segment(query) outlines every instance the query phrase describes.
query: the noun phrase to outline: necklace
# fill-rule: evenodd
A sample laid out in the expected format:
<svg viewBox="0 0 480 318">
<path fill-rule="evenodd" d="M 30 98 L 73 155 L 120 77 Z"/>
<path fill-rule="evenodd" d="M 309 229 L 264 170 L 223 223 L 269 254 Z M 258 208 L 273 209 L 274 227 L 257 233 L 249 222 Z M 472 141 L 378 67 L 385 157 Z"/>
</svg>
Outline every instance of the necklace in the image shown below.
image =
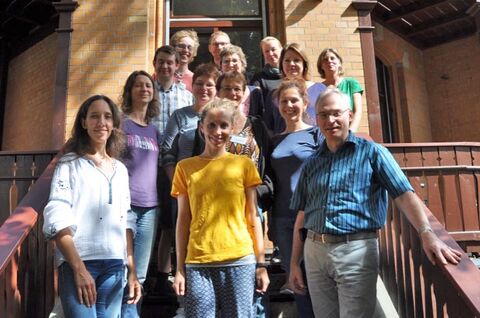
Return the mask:
<svg viewBox="0 0 480 318">
<path fill-rule="evenodd" d="M 175 75 L 176 78 L 181 79 L 182 79 L 184 74 L 183 72 L 175 71 L 174 75 Z"/>
</svg>

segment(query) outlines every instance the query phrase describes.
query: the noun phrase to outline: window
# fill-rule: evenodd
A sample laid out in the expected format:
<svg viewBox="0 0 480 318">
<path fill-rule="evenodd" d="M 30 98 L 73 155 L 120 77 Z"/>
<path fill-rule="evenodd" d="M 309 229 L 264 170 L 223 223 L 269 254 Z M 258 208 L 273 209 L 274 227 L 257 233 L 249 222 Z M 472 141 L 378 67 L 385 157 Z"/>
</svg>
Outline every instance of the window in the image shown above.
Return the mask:
<svg viewBox="0 0 480 318">
<path fill-rule="evenodd" d="M 170 36 L 180 29 L 194 29 L 198 34 L 200 41 L 200 47 L 196 58 L 189 68 L 193 70 L 197 64 L 211 61 L 212 59 L 208 51 L 208 41 L 211 33 L 217 30 L 225 31 L 230 37 L 232 44 L 240 46 L 243 50 L 247 58 L 247 71 L 254 72 L 261 70 L 262 66 L 262 56 L 259 44 L 266 32 L 265 0 L 211 0 L 207 1 L 191 0 L 166 0 L 167 20 L 166 34 L 167 44 Z"/>
</svg>

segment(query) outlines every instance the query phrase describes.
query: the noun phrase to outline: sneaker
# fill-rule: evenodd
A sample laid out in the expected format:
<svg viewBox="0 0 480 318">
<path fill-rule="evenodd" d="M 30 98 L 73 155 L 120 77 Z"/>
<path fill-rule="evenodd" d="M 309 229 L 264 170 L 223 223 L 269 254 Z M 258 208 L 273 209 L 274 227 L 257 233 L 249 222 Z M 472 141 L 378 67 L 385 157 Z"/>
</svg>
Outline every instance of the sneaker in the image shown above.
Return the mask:
<svg viewBox="0 0 480 318">
<path fill-rule="evenodd" d="M 279 252 L 279 248 L 276 246 L 275 246 L 272 253 L 271 258 L 271 262 L 274 263 L 281 263 L 280 253 Z"/>
</svg>

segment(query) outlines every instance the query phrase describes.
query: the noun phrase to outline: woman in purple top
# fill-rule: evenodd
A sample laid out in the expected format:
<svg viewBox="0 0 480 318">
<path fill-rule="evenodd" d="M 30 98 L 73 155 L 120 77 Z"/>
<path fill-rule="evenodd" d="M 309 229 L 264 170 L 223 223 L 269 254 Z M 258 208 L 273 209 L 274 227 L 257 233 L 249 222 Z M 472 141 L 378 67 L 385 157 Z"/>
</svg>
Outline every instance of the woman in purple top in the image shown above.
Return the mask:
<svg viewBox="0 0 480 318">
<path fill-rule="evenodd" d="M 307 56 L 299 44 L 295 43 L 290 43 L 284 47 L 280 57 L 280 64 L 279 64 L 282 80 L 304 80 L 307 88 L 308 102 L 304 117 L 304 122 L 312 126 L 316 125 L 315 120 L 315 103 L 318 97 L 326 88 L 324 84 L 316 82 L 310 81 L 309 68 L 309 61 Z M 271 92 L 271 96 L 266 98 L 263 116 L 265 122 L 268 128 L 276 134 L 285 131 L 285 122 L 278 110 L 278 106 L 275 96 L 275 92 Z"/>
<path fill-rule="evenodd" d="M 158 131 L 153 125 L 149 124 L 150 120 L 159 114 L 159 103 L 157 99 L 158 93 L 155 88 L 154 82 L 150 75 L 143 71 L 135 71 L 128 77 L 123 91 L 121 108 L 125 115 L 122 126 L 127 138 L 127 150 L 123 160 L 128 170 L 131 199 L 131 210 L 137 214 L 137 231 L 133 245 L 137 276 L 140 283 L 144 283 L 146 276 L 156 230 L 158 209 L 157 182 L 156 183 L 159 153 L 158 136 Z M 122 317 L 139 317 L 137 306 L 129 302 L 129 290 L 125 289 L 122 310 Z"/>
<path fill-rule="evenodd" d="M 297 212 L 289 208 L 290 199 L 296 187 L 302 166 L 305 161 L 317 148 L 320 143 L 321 137 L 318 127 L 308 124 L 304 119 L 309 103 L 307 89 L 304 81 L 295 79 L 282 82 L 277 90 L 278 94 L 278 106 L 279 112 L 286 126 L 283 132 L 273 137 L 273 151 L 270 158 L 270 169 L 273 173 L 272 178 L 274 186 L 274 194 L 273 205 L 269 222 L 269 235 L 273 236 L 278 247 L 282 261 L 281 266 L 289 276 L 293 236 L 293 229 Z M 304 295 L 295 294 L 299 317 L 313 317 L 312 305 L 307 290 Z M 285 292 L 294 290 L 287 283 L 280 290 Z"/>
</svg>

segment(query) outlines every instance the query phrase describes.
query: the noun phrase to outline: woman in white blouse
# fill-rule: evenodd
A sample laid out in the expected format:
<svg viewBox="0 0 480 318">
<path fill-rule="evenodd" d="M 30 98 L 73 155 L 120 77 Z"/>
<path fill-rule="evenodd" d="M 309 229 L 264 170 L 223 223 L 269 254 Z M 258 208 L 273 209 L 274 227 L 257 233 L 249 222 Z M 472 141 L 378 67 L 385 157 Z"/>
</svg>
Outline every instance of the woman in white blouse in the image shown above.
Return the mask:
<svg viewBox="0 0 480 318">
<path fill-rule="evenodd" d="M 124 148 L 124 136 L 119 129 L 120 121 L 119 111 L 114 103 L 106 96 L 96 95 L 87 99 L 81 106 L 77 114 L 72 131 L 72 136 L 64 147 L 65 155 L 61 157 L 56 167 L 52 181 L 49 201 L 44 211 L 44 222 L 43 231 L 46 237 L 55 241 L 59 291 L 62 306 L 66 317 L 117 317 L 120 313 L 125 277 L 125 264 L 129 267 L 128 282 L 130 289 L 130 303 L 137 303 L 142 291 L 136 275 L 131 241 L 135 232 L 135 214 L 131 213 L 127 170 L 123 164 L 115 159 Z"/>
</svg>

